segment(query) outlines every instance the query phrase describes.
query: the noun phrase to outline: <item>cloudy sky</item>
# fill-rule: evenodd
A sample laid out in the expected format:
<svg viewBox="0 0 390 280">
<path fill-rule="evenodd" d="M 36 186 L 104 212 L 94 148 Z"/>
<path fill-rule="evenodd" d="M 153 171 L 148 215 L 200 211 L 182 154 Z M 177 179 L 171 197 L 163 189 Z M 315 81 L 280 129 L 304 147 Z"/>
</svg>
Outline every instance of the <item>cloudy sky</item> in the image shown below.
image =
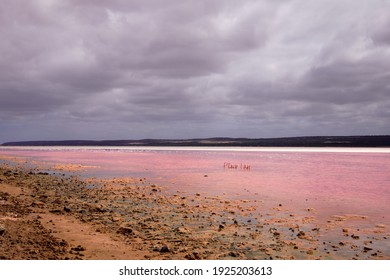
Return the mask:
<svg viewBox="0 0 390 280">
<path fill-rule="evenodd" d="M 0 142 L 21 140 L 187 138 L 222 136 L 259 138 L 284 136 L 390 134 L 390 0 L 199 0 L 195 1 L 175 0 L 0 0 Z"/>
</svg>

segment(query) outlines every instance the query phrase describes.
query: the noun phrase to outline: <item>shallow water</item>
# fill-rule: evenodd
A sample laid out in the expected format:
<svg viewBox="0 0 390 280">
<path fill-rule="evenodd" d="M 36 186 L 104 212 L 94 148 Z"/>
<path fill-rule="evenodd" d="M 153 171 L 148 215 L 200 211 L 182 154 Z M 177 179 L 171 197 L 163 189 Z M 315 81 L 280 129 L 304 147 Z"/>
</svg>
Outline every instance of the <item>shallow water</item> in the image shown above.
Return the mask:
<svg viewBox="0 0 390 280">
<path fill-rule="evenodd" d="M 389 149 L 301 148 L 190 148 L 160 147 L 156 148 L 80 147 L 1 147 L 0 154 L 18 156 L 50 164 L 80 164 L 94 167 L 77 172 L 83 177 L 134 177 L 147 178 L 149 182 L 165 186 L 171 191 L 179 191 L 191 193 L 201 192 L 211 195 L 225 195 L 229 197 L 235 197 L 256 199 L 269 207 L 281 204 L 295 210 L 314 208 L 319 218 L 324 220 L 333 215 L 355 214 L 367 216 L 374 223 L 390 224 L 390 154 Z M 228 168 L 228 163 L 238 168 Z"/>
</svg>

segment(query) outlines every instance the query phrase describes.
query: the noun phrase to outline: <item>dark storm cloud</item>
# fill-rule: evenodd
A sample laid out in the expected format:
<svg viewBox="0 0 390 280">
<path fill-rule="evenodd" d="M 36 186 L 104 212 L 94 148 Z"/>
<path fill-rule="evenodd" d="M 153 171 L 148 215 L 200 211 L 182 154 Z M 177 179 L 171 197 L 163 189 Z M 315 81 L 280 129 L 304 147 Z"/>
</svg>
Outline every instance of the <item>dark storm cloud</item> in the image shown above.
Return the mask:
<svg viewBox="0 0 390 280">
<path fill-rule="evenodd" d="M 0 128 L 5 134 L 0 136 L 0 141 L 37 138 L 85 138 L 204 137 L 217 135 L 254 137 L 323 134 L 387 134 L 389 130 L 390 52 L 390 1 L 369 0 L 351 1 L 224 1 L 220 0 L 200 1 L 107 1 L 46 0 L 32 1 L 2 1 L 0 13 Z"/>
</svg>

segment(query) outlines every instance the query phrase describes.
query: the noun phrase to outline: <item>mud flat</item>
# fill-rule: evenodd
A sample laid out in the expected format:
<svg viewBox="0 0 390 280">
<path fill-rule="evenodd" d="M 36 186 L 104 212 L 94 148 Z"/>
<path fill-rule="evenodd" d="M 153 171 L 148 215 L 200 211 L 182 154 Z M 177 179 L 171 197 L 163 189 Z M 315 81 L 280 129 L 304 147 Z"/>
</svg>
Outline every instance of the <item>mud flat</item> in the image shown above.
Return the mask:
<svg viewBox="0 0 390 280">
<path fill-rule="evenodd" d="M 388 224 L 372 223 L 370 217 L 343 213 L 331 217 L 324 223 L 317 219 L 318 208 L 294 209 L 275 200 L 274 207 L 266 207 L 260 194 L 251 200 L 235 199 L 225 195 L 211 196 L 206 193 L 169 192 L 162 186 L 155 185 L 146 178 L 114 178 L 110 179 L 82 178 L 72 175 L 72 171 L 79 170 L 82 166 L 59 166 L 53 171 L 27 165 L 22 161 L 3 157 L 0 166 L 0 259 L 146 259 L 332 259 L 390 259 Z"/>
</svg>

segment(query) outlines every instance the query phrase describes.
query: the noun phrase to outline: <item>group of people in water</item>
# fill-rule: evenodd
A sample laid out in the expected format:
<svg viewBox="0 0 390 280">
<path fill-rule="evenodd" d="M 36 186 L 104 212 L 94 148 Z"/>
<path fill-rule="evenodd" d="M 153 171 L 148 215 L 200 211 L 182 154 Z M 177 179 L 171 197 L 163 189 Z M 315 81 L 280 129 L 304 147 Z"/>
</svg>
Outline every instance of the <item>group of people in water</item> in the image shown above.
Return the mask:
<svg viewBox="0 0 390 280">
<path fill-rule="evenodd" d="M 240 165 L 236 164 L 233 164 L 228 162 L 224 162 L 224 169 L 239 169 L 243 170 L 250 171 L 251 167 L 251 166 L 247 164 L 243 164 L 241 163 Z"/>
</svg>

